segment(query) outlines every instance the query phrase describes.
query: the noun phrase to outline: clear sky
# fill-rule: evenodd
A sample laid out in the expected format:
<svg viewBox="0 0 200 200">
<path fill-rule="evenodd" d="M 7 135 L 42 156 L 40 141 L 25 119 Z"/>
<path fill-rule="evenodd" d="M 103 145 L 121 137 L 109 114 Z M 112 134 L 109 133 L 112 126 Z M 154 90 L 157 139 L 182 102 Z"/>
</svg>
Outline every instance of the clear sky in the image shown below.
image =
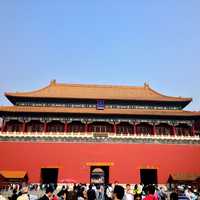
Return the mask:
<svg viewBox="0 0 200 200">
<path fill-rule="evenodd" d="M 166 95 L 192 97 L 194 101 L 186 109 L 200 110 L 200 0 L 168 0 L 164 1 L 160 0 L 106 0 L 57 0 L 0 0 L 0 105 L 6 105 L 10 103 L 3 97 L 5 91 L 27 91 L 40 88 L 45 86 L 49 83 L 51 79 L 55 79 L 59 82 L 72 83 L 88 83 L 128 85 L 143 85 L 145 81 L 149 83 L 152 88 Z"/>
</svg>

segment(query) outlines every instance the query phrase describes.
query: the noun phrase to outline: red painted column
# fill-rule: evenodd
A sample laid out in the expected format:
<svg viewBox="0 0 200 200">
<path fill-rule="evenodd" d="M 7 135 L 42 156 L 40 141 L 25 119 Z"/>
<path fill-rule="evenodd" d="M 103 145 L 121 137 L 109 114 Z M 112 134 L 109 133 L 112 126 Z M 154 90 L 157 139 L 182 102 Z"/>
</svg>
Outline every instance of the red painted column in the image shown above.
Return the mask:
<svg viewBox="0 0 200 200">
<path fill-rule="evenodd" d="M 68 124 L 66 120 L 64 126 L 64 131 L 65 133 L 68 132 Z"/>
<path fill-rule="evenodd" d="M 23 122 L 22 131 L 23 133 L 26 132 L 26 122 L 25 121 Z"/>
<path fill-rule="evenodd" d="M 116 127 L 116 123 L 114 123 L 113 126 L 113 131 L 116 135 L 117 130 Z"/>
<path fill-rule="evenodd" d="M 44 122 L 44 132 L 47 132 L 47 122 Z"/>
<path fill-rule="evenodd" d="M 192 136 L 195 136 L 195 128 L 193 123 L 191 128 L 192 130 L 191 129 Z"/>
<path fill-rule="evenodd" d="M 4 123 L 5 123 L 3 118 L 1 129 L 1 132 L 4 132 Z"/>
<path fill-rule="evenodd" d="M 153 127 L 153 135 L 156 136 L 156 126 L 154 122 Z"/>
<path fill-rule="evenodd" d="M 174 137 L 176 134 L 176 130 L 174 125 L 172 127 L 172 131 Z"/>
<path fill-rule="evenodd" d="M 85 126 L 85 131 L 87 134 L 88 130 L 88 123 L 86 121 Z"/>
<path fill-rule="evenodd" d="M 90 124 L 88 124 L 87 127 L 88 130 L 86 131 L 91 132 Z"/>
<path fill-rule="evenodd" d="M 137 133 L 136 127 L 136 123 L 133 123 L 133 134 L 136 135 Z"/>
</svg>

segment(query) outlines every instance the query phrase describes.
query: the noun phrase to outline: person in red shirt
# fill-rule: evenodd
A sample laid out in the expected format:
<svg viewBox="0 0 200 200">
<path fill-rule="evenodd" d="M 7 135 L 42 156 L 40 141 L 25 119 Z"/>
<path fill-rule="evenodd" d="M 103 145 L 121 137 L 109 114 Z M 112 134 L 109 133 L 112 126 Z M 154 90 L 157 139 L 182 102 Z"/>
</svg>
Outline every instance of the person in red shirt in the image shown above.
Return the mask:
<svg viewBox="0 0 200 200">
<path fill-rule="evenodd" d="M 148 195 L 147 193 L 147 196 L 143 199 L 146 200 L 158 200 L 158 198 L 155 194 L 155 187 L 153 185 L 149 185 L 147 188 Z"/>
</svg>

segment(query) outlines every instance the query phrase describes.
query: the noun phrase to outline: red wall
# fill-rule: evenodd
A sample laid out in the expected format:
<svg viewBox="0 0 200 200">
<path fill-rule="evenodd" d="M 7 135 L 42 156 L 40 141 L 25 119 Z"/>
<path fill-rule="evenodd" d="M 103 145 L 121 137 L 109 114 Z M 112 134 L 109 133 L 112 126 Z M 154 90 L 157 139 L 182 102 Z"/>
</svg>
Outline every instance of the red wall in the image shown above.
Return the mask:
<svg viewBox="0 0 200 200">
<path fill-rule="evenodd" d="M 90 167 L 85 164 L 88 162 L 112 162 L 115 164 L 110 167 L 110 183 L 116 180 L 121 183 L 133 183 L 140 182 L 140 167 L 154 167 L 158 168 L 158 183 L 166 183 L 167 180 L 170 173 L 200 173 L 200 145 L 176 145 L 144 144 L 96 144 L 62 143 L 51 143 L 17 142 L 0 142 L 0 170 L 27 170 L 30 182 L 40 182 L 40 171 L 41 167 L 59 167 L 59 179 L 72 178 L 80 182 L 89 182 L 90 175 Z"/>
</svg>

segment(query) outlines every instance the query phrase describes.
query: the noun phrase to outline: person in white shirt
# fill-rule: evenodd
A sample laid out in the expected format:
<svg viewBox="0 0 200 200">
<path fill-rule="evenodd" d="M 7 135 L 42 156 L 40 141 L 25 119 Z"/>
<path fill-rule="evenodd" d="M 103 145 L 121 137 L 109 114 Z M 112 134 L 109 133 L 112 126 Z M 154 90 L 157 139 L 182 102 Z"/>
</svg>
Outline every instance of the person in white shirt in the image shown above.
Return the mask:
<svg viewBox="0 0 200 200">
<path fill-rule="evenodd" d="M 113 196 L 113 189 L 111 185 L 109 183 L 108 186 L 106 190 L 106 196 L 108 200 L 112 200 Z"/>
<path fill-rule="evenodd" d="M 125 195 L 125 199 L 128 200 L 133 200 L 134 199 L 133 192 L 131 189 L 131 188 L 130 184 L 127 184 L 126 186 Z"/>
</svg>

